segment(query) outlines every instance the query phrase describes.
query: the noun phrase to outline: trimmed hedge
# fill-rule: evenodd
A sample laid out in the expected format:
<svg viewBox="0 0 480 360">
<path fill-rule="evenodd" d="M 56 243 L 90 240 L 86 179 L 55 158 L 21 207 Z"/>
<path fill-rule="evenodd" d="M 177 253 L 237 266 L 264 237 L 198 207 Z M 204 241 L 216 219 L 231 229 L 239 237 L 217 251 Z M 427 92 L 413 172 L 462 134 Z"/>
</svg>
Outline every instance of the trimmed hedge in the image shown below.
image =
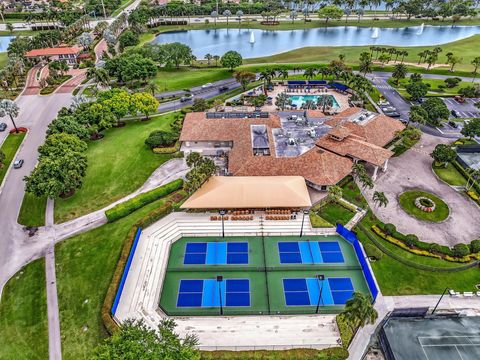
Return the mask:
<svg viewBox="0 0 480 360">
<path fill-rule="evenodd" d="M 375 260 L 380 260 L 383 256 L 383 252 L 374 245 L 375 244 L 369 243 L 365 243 L 363 246 L 366 253 L 368 257 L 371 257 L 377 259 Z"/>
<path fill-rule="evenodd" d="M 468 245 L 462 244 L 455 245 L 454 250 L 447 247 L 432 243 L 427 243 L 417 240 L 408 242 L 411 246 L 408 245 L 404 238 L 409 237 L 411 241 L 413 239 L 408 235 L 401 239 L 389 235 L 377 225 L 373 225 L 372 228 L 373 232 L 385 240 L 406 250 L 414 254 L 423 256 L 432 257 L 445 260 L 452 262 L 466 263 L 475 260 L 480 260 L 480 253 L 466 254 L 469 249 Z M 445 248 L 448 249 L 449 255 L 445 254 Z M 457 256 L 461 254 L 465 254 L 467 255 Z M 435 253 L 431 251 L 434 249 Z"/>
<path fill-rule="evenodd" d="M 116 267 L 109 287 L 106 294 L 102 308 L 101 314 L 104 325 L 109 334 L 113 334 L 118 328 L 117 323 L 112 319 L 111 312 L 112 307 L 125 266 L 127 260 L 129 256 L 138 227 L 144 228 L 157 221 L 171 212 L 173 208 L 172 202 L 168 201 L 164 206 L 158 208 L 150 213 L 133 225 L 127 235 Z"/>
<path fill-rule="evenodd" d="M 171 154 L 175 153 L 179 151 L 181 145 L 179 141 L 178 141 L 173 145 L 175 146 L 167 147 L 156 147 L 151 150 L 156 154 Z"/>
<path fill-rule="evenodd" d="M 105 214 L 109 223 L 113 222 L 126 216 L 146 205 L 182 188 L 183 186 L 183 179 L 178 179 L 171 182 L 153 190 L 147 192 L 139 195 L 131 199 L 117 205 L 112 208 L 107 210 Z"/>
<path fill-rule="evenodd" d="M 236 351 L 201 351 L 201 359 L 210 360 L 210 359 L 221 360 L 243 360 L 247 359 L 270 360 L 289 360 L 293 359 L 312 360 L 346 360 L 349 354 L 346 349 L 339 347 L 334 347 L 320 350 L 312 349 L 271 350 Z"/>
</svg>

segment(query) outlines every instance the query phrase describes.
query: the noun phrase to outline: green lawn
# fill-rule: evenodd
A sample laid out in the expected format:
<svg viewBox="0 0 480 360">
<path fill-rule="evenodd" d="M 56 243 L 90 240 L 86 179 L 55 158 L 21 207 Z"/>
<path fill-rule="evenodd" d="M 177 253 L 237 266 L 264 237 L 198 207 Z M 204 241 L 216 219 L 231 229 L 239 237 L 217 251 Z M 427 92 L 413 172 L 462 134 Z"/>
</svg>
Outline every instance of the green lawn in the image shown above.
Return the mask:
<svg viewBox="0 0 480 360">
<path fill-rule="evenodd" d="M 253 58 L 245 60 L 244 63 L 249 64 L 257 64 L 261 63 L 265 64 L 298 63 L 327 63 L 333 59 L 336 59 L 341 54 L 345 55 L 345 61 L 350 65 L 359 65 L 359 54 L 365 51 L 370 52 L 369 46 L 359 46 L 357 47 L 309 47 L 298 49 L 283 53 L 260 58 Z M 480 40 L 480 35 L 476 35 L 468 38 L 440 46 L 445 50 L 440 54 L 438 63 L 445 63 L 446 59 L 445 53 L 450 52 L 463 58 L 463 62 L 455 67 L 455 71 L 470 72 L 474 69 L 470 62 L 478 55 L 477 50 L 477 45 Z M 394 47 L 400 50 L 405 50 L 410 54 L 405 58 L 405 62 L 418 63 L 418 53 L 425 50 L 431 50 L 435 47 Z M 447 70 L 451 67 L 427 71 L 431 73 L 443 73 L 446 75 L 454 75 Z M 385 71 L 392 69 L 386 66 Z M 468 77 L 472 74 L 464 74 Z"/>
<path fill-rule="evenodd" d="M 438 166 L 432 165 L 432 169 L 439 178 L 450 185 L 455 186 L 462 186 L 466 185 L 466 180 L 464 176 L 449 162 L 446 167 L 444 166 Z"/>
<path fill-rule="evenodd" d="M 442 293 L 446 286 L 459 291 L 475 291 L 475 285 L 480 282 L 480 270 L 474 267 L 470 269 L 451 273 L 420 270 L 406 265 L 394 259 L 385 253 L 381 259 L 371 263 L 375 276 L 384 295 L 403 295 L 426 294 L 438 294 Z M 458 267 L 458 264 L 439 259 L 412 254 L 391 243 L 379 237 L 368 229 L 378 221 L 372 219 L 369 213 L 361 222 L 365 229 L 379 242 L 390 251 L 409 261 L 422 265 L 438 267 Z M 358 238 L 364 244 L 368 243 L 375 246 L 359 228 L 356 228 Z"/>
<path fill-rule="evenodd" d="M 442 200 L 438 197 L 430 193 L 422 191 L 407 191 L 399 195 L 399 203 L 403 210 L 410 215 L 420 220 L 434 222 L 439 222 L 444 221 L 448 217 L 449 213 L 449 209 L 447 204 Z M 419 209 L 415 205 L 415 199 L 419 197 L 425 197 L 433 201 L 436 206 L 434 211 L 429 213 Z"/>
<path fill-rule="evenodd" d="M 430 89 L 427 94 L 426 97 L 437 96 L 453 96 L 457 95 L 460 89 L 465 87 L 472 86 L 472 83 L 470 82 L 461 81 L 458 85 L 452 88 L 446 88 L 442 89 L 438 87 L 446 84 L 445 83 L 444 80 L 438 79 L 428 79 L 424 78 L 422 81 L 425 83 L 430 85 Z M 400 80 L 398 86 L 394 83 L 393 79 L 389 79 L 389 83 L 398 90 L 398 91 L 403 97 L 408 98 L 409 96 L 405 88 L 408 83 L 409 83 L 409 79 L 404 79 Z"/>
<path fill-rule="evenodd" d="M 332 227 L 335 225 L 333 225 L 321 217 L 315 212 L 314 211 L 310 211 L 309 216 L 311 224 L 313 228 L 323 228 Z"/>
<path fill-rule="evenodd" d="M 0 358 L 5 360 L 34 359 L 43 360 L 48 358 L 48 335 L 47 314 L 45 280 L 44 261 L 43 259 L 33 262 L 26 266 L 13 277 L 9 280 L 4 288 L 0 304 L 0 352 Z"/>
<path fill-rule="evenodd" d="M 354 213 L 341 205 L 337 203 L 330 202 L 319 209 L 318 214 L 319 216 L 327 221 L 332 224 L 336 224 L 338 222 L 344 225 L 354 216 Z"/>
<path fill-rule="evenodd" d="M 125 127 L 110 129 L 104 132 L 105 136 L 102 140 L 89 142 L 87 153 L 88 161 L 88 168 L 82 187 L 72 196 L 66 199 L 55 198 L 55 222 L 59 223 L 91 212 L 99 209 L 131 193 L 142 185 L 157 167 L 169 159 L 172 155 L 155 154 L 143 143 L 151 131 L 162 129 L 167 129 L 174 120 L 176 114 L 168 114 L 154 117 L 147 121 L 130 121 Z"/>
<path fill-rule="evenodd" d="M 30 226 L 37 226 L 37 227 L 45 225 L 45 219 L 46 201 L 47 201 L 46 197 L 39 198 L 32 194 L 25 193 L 22 204 L 18 219 L 18 223 L 23 225 Z"/>
<path fill-rule="evenodd" d="M 196 86 L 200 86 L 206 83 L 231 78 L 233 73 L 228 70 L 221 68 L 198 69 L 188 68 L 183 68 L 179 69 L 163 69 L 159 70 L 156 76 L 152 81 L 154 83 L 159 87 L 159 92 L 172 91 L 176 90 L 189 89 Z"/>
<path fill-rule="evenodd" d="M 0 55 L 0 68 L 2 68 L 7 64 L 8 60 L 8 53 L 6 52 L 1 52 Z"/>
<path fill-rule="evenodd" d="M 99 228 L 77 236 L 56 245 L 56 266 L 61 330 L 62 334 L 62 351 L 63 359 L 68 360 L 86 359 L 90 357 L 94 348 L 107 334 L 103 326 L 101 315 L 101 308 L 126 236 L 132 225 L 147 214 L 163 204 L 165 200 L 161 199 L 112 224 L 107 224 Z"/>
<path fill-rule="evenodd" d="M 355 205 L 364 209 L 368 208 L 368 204 L 354 180 L 352 176 L 348 176 L 342 180 L 338 185 L 342 188 L 342 198 Z"/>
<path fill-rule="evenodd" d="M 4 152 L 5 158 L 3 165 L 0 169 L 0 185 L 1 185 L 11 163 L 14 159 L 15 155 L 23 140 L 26 134 L 24 133 L 20 133 L 18 134 L 9 134 L 5 140 L 0 148 L 0 150 Z"/>
</svg>

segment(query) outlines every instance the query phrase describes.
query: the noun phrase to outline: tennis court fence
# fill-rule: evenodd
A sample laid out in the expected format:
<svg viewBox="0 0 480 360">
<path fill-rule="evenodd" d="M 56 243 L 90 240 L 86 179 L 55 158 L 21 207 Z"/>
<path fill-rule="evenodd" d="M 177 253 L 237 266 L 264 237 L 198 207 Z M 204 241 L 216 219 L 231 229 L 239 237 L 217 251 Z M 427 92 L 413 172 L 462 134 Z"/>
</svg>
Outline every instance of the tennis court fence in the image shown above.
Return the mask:
<svg viewBox="0 0 480 360">
<path fill-rule="evenodd" d="M 209 272 L 219 273 L 217 272 L 237 272 L 241 271 L 256 272 L 262 272 L 266 271 L 270 272 L 283 271 L 317 271 L 321 270 L 326 271 L 330 270 L 334 271 L 343 270 L 362 270 L 362 267 L 357 265 L 334 265 L 312 264 L 304 264 L 300 265 L 291 265 L 269 266 L 255 266 L 243 265 L 239 266 L 231 265 L 220 265 L 198 266 L 186 267 L 188 266 L 180 267 L 169 267 L 168 272 L 185 272 L 183 273 L 200 272 L 204 273 Z"/>
</svg>

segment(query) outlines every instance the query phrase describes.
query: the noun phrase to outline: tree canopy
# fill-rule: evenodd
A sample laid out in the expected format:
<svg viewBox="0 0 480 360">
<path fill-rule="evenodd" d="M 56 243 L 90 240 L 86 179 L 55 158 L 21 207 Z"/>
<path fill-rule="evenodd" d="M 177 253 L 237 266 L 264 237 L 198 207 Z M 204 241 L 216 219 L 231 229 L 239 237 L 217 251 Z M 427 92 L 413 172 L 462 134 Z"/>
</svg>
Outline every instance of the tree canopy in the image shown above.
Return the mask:
<svg viewBox="0 0 480 360">
<path fill-rule="evenodd" d="M 220 62 L 222 66 L 230 69 L 231 70 L 241 65 L 243 61 L 242 57 L 238 52 L 234 51 L 228 51 L 221 57 Z"/>
</svg>

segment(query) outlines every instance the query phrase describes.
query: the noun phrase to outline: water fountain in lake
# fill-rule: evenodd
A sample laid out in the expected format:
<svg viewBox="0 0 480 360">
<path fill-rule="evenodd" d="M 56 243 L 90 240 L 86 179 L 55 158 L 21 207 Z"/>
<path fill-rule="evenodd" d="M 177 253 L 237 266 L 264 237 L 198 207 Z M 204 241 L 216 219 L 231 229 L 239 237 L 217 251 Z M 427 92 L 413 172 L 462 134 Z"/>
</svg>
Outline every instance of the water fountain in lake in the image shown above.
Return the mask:
<svg viewBox="0 0 480 360">
<path fill-rule="evenodd" d="M 424 23 L 422 23 L 417 33 L 417 35 L 422 35 L 422 34 L 424 30 L 424 25 L 425 27 Z"/>
<path fill-rule="evenodd" d="M 249 42 L 252 44 L 256 43 L 255 42 L 254 32 L 252 30 L 250 34 L 250 38 Z"/>
<path fill-rule="evenodd" d="M 373 31 L 371 37 L 373 39 L 377 39 L 379 36 L 379 28 L 373 28 Z"/>
</svg>

